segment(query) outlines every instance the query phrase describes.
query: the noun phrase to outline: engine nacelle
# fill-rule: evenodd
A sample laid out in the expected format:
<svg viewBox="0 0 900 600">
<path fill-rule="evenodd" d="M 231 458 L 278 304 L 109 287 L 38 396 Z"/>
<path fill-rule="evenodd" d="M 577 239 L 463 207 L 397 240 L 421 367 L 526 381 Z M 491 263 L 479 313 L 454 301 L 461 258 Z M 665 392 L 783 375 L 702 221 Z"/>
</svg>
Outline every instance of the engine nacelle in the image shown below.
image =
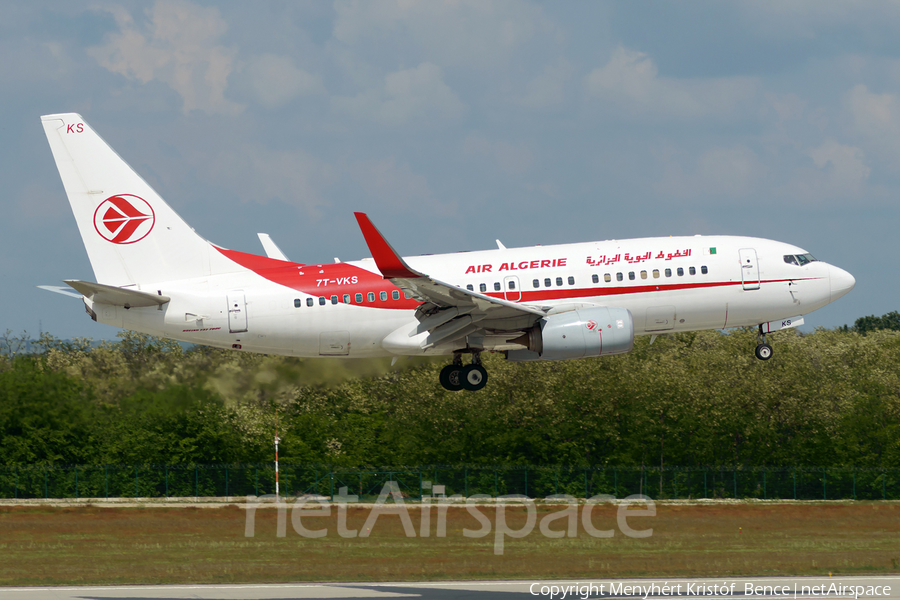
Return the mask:
<svg viewBox="0 0 900 600">
<path fill-rule="evenodd" d="M 528 350 L 509 350 L 506 359 L 514 361 L 560 360 L 625 353 L 633 349 L 634 337 L 634 324 L 630 311 L 624 308 L 594 307 L 550 315 L 544 318 L 522 336 L 511 341 L 525 346 Z"/>
</svg>

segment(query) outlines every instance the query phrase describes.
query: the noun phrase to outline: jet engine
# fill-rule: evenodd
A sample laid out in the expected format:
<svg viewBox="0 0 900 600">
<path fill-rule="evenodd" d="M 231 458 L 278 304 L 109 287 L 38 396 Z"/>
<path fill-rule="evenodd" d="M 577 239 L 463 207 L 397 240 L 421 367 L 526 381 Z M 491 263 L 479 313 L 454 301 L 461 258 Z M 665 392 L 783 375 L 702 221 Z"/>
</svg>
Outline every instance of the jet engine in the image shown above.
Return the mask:
<svg viewBox="0 0 900 600">
<path fill-rule="evenodd" d="M 510 342 L 526 346 L 524 350 L 509 350 L 506 359 L 513 361 L 560 360 L 625 353 L 633 349 L 634 337 L 634 325 L 632 316 L 629 310 L 623 308 L 593 307 L 550 315 L 542 319 L 522 335 Z"/>
</svg>

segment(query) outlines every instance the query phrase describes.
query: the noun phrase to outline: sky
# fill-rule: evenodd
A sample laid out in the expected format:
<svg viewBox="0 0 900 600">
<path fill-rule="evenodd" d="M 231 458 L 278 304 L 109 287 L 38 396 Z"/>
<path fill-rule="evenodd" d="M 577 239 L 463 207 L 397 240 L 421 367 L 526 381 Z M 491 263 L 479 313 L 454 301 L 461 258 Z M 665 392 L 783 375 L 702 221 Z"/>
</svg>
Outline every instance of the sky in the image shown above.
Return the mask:
<svg viewBox="0 0 900 600">
<path fill-rule="evenodd" d="M 706 234 L 750 235 L 792 243 L 856 276 L 858 286 L 846 297 L 807 316 L 804 330 L 850 324 L 861 316 L 898 310 L 900 278 L 893 276 L 900 228 L 900 3 L 817 0 L 665 3 L 392 0 L 291 2 L 114 2 L 0 2 L 0 108 L 11 119 L 0 124 L 0 176 L 4 185 L 0 240 L 0 330 L 113 339 L 116 329 L 91 322 L 80 301 L 36 288 L 93 276 L 38 117 L 44 113 L 77 112 L 203 236 L 224 247 L 262 254 L 256 232 L 268 232 L 291 260 L 307 263 L 358 259 L 369 255 L 352 213 L 365 210 L 402 255 L 496 248 L 496 238 L 508 247 L 635 237 Z"/>
</svg>

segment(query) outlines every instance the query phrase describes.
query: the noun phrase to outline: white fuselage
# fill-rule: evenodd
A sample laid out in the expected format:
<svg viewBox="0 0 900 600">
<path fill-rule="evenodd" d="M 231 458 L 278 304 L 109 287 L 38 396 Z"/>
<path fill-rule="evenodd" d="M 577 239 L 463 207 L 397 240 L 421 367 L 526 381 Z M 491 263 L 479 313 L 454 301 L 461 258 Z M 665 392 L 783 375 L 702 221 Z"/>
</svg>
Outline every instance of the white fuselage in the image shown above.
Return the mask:
<svg viewBox="0 0 900 600">
<path fill-rule="evenodd" d="M 636 335 L 748 326 L 810 313 L 850 291 L 855 280 L 846 272 L 819 260 L 802 265 L 787 263 L 784 256 L 805 254 L 796 246 L 758 238 L 723 236 L 696 236 L 622 240 L 469 252 L 406 258 L 410 267 L 440 281 L 502 299 L 556 312 L 591 306 L 621 307 L 632 312 Z M 97 321 L 196 344 L 281 355 L 361 357 L 452 353 L 460 344 L 425 346 L 422 336 L 409 336 L 419 323 L 414 314 L 418 304 L 381 276 L 372 259 L 333 264 L 305 265 L 216 248 L 216 252 L 235 265 L 233 272 L 195 279 L 142 284 L 134 288 L 172 298 L 165 306 L 127 309 L 108 305 L 93 306 Z M 521 348 L 508 342 L 509 335 L 488 336 L 482 341 L 485 351 Z"/>
</svg>

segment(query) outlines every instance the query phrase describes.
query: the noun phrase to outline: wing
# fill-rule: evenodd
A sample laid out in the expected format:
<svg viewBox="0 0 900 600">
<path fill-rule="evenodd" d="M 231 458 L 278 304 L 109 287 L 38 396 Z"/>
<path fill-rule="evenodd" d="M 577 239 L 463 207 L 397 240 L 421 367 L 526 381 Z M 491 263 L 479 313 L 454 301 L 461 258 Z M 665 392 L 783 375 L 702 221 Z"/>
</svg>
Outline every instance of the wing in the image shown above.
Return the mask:
<svg viewBox="0 0 900 600">
<path fill-rule="evenodd" d="M 428 348 L 438 343 L 447 343 L 469 336 L 482 338 L 486 335 L 500 335 L 510 339 L 515 338 L 544 316 L 547 309 L 516 303 L 467 290 L 441 281 L 413 269 L 403 260 L 364 213 L 356 212 L 355 216 L 378 268 L 383 276 L 414 299 L 423 302 L 415 312 L 420 325 L 410 332 L 410 338 L 427 331 L 428 335 L 424 347 Z"/>
</svg>

